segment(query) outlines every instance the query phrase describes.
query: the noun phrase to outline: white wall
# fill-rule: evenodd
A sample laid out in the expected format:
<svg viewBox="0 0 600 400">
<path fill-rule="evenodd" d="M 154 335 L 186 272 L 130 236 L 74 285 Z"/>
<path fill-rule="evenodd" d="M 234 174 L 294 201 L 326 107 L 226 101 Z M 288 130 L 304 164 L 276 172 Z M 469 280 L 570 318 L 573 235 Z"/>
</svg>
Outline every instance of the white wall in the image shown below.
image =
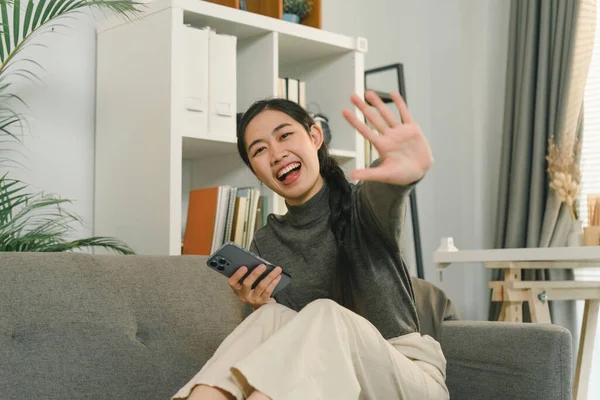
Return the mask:
<svg viewBox="0 0 600 400">
<path fill-rule="evenodd" d="M 65 26 L 43 34 L 33 41 L 46 47 L 32 46 L 21 54 L 41 64 L 45 70 L 36 69 L 36 73 L 43 84 L 20 80 L 16 82 L 15 90 L 30 109 L 26 113 L 29 129 L 24 132 L 24 146 L 19 146 L 22 156 L 17 158 L 24 166 L 10 169 L 10 176 L 23 180 L 32 185 L 31 190 L 55 194 L 74 201 L 67 209 L 83 218 L 84 226 L 76 226 L 75 236 L 80 237 L 92 235 L 93 203 L 94 132 L 95 96 L 95 22 L 84 14 L 79 14 L 78 18 L 62 19 L 61 23 Z"/>
<path fill-rule="evenodd" d="M 445 272 L 441 283 L 432 261 L 432 256 L 442 236 L 453 236 L 459 248 L 484 248 L 493 246 L 497 184 L 500 153 L 498 148 L 501 138 L 509 7 L 509 3 L 501 0 L 470 1 L 464 0 L 434 1 L 336 0 L 323 1 L 323 29 L 364 37 L 369 40 L 369 50 L 366 57 L 366 69 L 401 61 L 404 65 L 409 108 L 430 142 L 436 162 L 417 190 L 426 279 L 441 286 L 455 302 L 465 319 L 486 320 L 490 293 L 487 287 L 488 273 L 479 265 L 453 266 Z"/>
</svg>

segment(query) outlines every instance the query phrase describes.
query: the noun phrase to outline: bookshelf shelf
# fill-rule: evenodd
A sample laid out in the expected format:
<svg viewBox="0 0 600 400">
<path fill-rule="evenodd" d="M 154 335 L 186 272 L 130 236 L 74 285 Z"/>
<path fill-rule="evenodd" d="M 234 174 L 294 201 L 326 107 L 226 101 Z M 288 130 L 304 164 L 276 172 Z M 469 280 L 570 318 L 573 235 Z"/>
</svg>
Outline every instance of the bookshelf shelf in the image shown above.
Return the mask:
<svg viewBox="0 0 600 400">
<path fill-rule="evenodd" d="M 233 156 L 238 157 L 237 142 L 193 138 L 187 137 L 183 137 L 183 144 L 182 158 L 185 160 L 206 160 L 214 158 L 229 157 Z M 330 148 L 328 153 L 341 163 L 356 160 L 356 151 Z"/>
<path fill-rule="evenodd" d="M 218 33 L 236 36 L 235 64 L 236 68 L 234 112 L 242 112 L 258 99 L 278 96 L 279 77 L 292 77 L 306 82 L 306 108 L 316 107 L 329 118 L 332 135 L 330 152 L 347 172 L 364 166 L 364 139 L 342 118 L 341 109 L 353 107 L 349 100 L 351 93 L 364 94 L 364 55 L 367 45 L 363 40 L 199 0 L 158 0 L 146 4 L 142 15 L 131 21 L 111 16 L 98 25 L 96 143 L 94 234 L 119 237 L 140 254 L 179 255 L 186 221 L 188 198 L 191 190 L 216 186 L 249 187 L 259 188 L 267 199 L 268 213 L 286 213 L 281 198 L 262 186 L 238 157 L 234 129 L 223 137 L 205 132 L 195 123 L 198 114 L 192 115 L 188 110 L 190 67 L 186 31 L 192 28 L 212 28 Z"/>
<path fill-rule="evenodd" d="M 219 158 L 225 156 L 238 155 L 236 142 L 192 138 L 184 137 L 183 139 L 182 152 L 182 156 L 184 160 L 193 160 Z"/>
</svg>

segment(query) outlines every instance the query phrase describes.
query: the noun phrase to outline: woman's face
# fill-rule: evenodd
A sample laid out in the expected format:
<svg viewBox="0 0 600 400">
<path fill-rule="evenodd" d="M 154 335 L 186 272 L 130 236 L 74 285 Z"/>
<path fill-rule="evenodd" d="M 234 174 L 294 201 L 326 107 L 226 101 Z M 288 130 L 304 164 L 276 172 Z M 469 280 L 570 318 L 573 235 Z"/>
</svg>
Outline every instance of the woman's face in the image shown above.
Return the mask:
<svg viewBox="0 0 600 400">
<path fill-rule="evenodd" d="M 294 119 L 283 112 L 272 110 L 263 110 L 248 124 L 245 134 L 246 149 L 254 175 L 276 193 L 285 198 L 290 205 L 298 205 L 304 203 L 320 190 L 324 182 L 319 171 L 318 151 L 323 141 L 323 134 L 319 127 L 313 126 L 309 133 Z"/>
</svg>

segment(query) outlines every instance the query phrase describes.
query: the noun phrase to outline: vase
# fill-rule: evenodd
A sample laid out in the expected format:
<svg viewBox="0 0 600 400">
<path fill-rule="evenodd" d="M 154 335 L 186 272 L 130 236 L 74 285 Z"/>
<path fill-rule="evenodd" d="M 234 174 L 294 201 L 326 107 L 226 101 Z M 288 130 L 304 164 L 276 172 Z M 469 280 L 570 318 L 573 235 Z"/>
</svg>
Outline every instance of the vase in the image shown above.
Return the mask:
<svg viewBox="0 0 600 400">
<path fill-rule="evenodd" d="M 567 247 L 574 247 L 583 246 L 583 225 L 582 221 L 576 220 L 572 221 L 571 229 L 567 237 Z"/>
<path fill-rule="evenodd" d="M 289 13 L 284 13 L 283 15 L 283 19 L 290 22 L 295 23 L 299 23 L 300 21 L 300 19 L 298 15 Z"/>
</svg>

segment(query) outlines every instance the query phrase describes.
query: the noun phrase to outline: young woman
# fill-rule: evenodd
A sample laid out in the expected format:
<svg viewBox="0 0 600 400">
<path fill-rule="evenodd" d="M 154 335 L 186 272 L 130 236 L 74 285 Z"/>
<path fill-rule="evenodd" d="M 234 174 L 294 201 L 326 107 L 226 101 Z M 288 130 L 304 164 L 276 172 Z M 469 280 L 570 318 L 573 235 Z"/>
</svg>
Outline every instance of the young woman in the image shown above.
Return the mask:
<svg viewBox="0 0 600 400">
<path fill-rule="evenodd" d="M 232 290 L 255 310 L 226 339 L 198 374 L 176 394 L 173 398 L 205 399 L 343 400 L 356 399 L 449 399 L 445 378 L 446 361 L 439 345 L 433 338 L 421 335 L 410 277 L 400 250 L 401 237 L 408 193 L 433 163 L 430 147 L 398 93 L 392 95 L 402 121 L 372 92 L 367 92 L 366 98 L 375 107 L 370 107 L 355 94 L 350 98 L 381 135 L 373 131 L 347 109 L 342 114 L 378 151 L 380 158 L 371 168 L 352 171 L 351 177 L 361 182 L 354 185 L 347 181 L 343 172 L 327 152 L 322 131 L 305 111 L 295 103 L 279 99 L 262 100 L 254 104 L 243 116 L 238 131 L 238 149 L 241 157 L 258 179 L 285 199 L 289 211 L 283 216 L 270 215 L 266 226 L 256 232 L 251 250 L 290 273 L 293 282 L 274 298 L 270 295 L 280 279 L 281 268 L 275 269 L 252 290 L 252 285 L 265 268 L 258 268 L 240 283 L 248 269 L 242 267 L 229 281 Z"/>
</svg>

